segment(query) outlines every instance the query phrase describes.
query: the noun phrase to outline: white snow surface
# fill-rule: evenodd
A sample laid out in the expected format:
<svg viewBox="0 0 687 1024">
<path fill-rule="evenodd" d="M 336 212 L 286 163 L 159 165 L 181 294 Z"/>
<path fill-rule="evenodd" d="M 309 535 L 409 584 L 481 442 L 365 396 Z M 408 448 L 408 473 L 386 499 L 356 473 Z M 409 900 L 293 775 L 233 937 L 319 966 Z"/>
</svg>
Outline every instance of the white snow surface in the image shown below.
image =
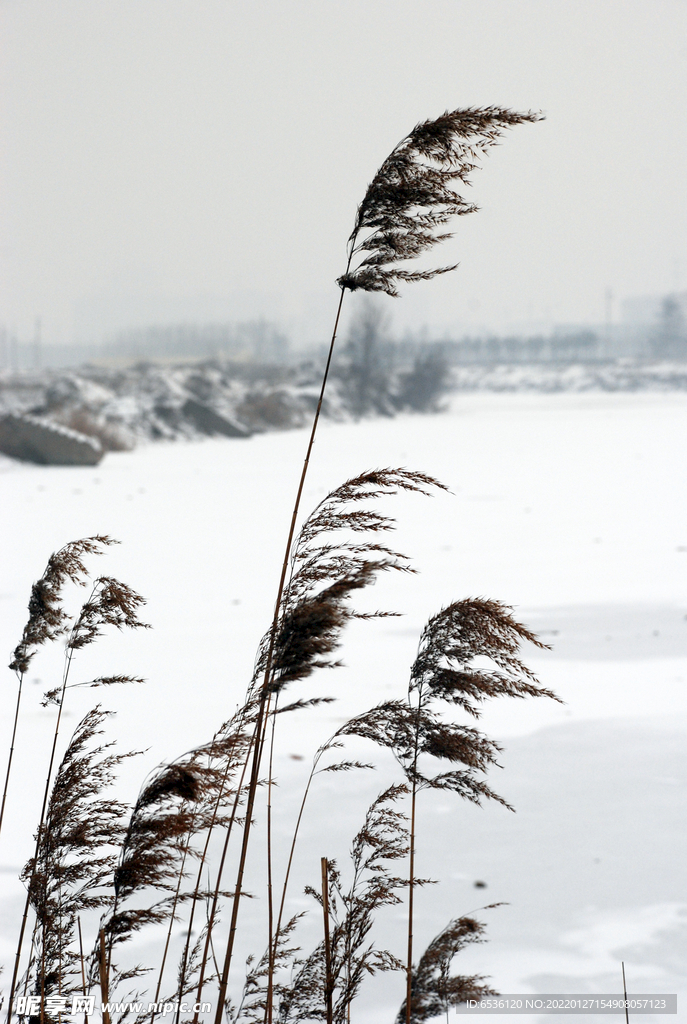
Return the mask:
<svg viewBox="0 0 687 1024">
<path fill-rule="evenodd" d="M 630 992 L 679 992 L 677 1020 L 687 1020 L 687 868 L 685 829 L 687 765 L 687 394 L 643 393 L 461 394 L 446 414 L 321 425 L 302 504 L 306 513 L 336 484 L 368 467 L 403 466 L 435 474 L 453 493 L 385 498 L 382 509 L 399 520 L 393 546 L 411 556 L 419 576 L 388 575 L 358 601 L 358 607 L 395 609 L 403 618 L 356 623 L 347 633 L 342 654 L 346 667 L 316 676 L 298 695 L 333 694 L 336 704 L 287 716 L 278 734 L 276 765 L 280 799 L 275 832 L 286 840 L 312 752 L 347 716 L 383 699 L 403 696 L 420 629 L 427 617 L 452 600 L 480 594 L 505 601 L 554 648 L 550 653 L 524 651 L 524 658 L 566 703 L 543 700 L 492 702 L 479 726 L 506 748 L 489 781 L 516 809 L 468 806 L 445 794 L 421 795 L 417 872 L 441 881 L 418 892 L 417 952 L 452 918 L 493 902 L 508 904 L 476 915 L 488 923 L 487 943 L 467 949 L 453 965 L 461 973 L 482 972 L 500 992 L 621 992 L 620 963 L 624 959 Z M 306 432 L 297 430 L 251 437 L 151 445 L 108 455 L 98 467 L 31 467 L 0 456 L 3 538 L 0 631 L 8 655 L 22 634 L 29 590 L 53 550 L 78 537 L 107 532 L 122 543 L 91 563 L 94 571 L 117 576 L 146 596 L 149 631 L 109 636 L 79 655 L 75 680 L 121 671 L 146 676 L 146 685 L 96 691 L 104 706 L 118 712 L 107 728 L 121 748 L 146 750 L 124 768 L 119 794 L 132 800 L 147 770 L 209 738 L 242 700 L 259 638 L 269 623 Z M 20 726 L 6 828 L 0 847 L 0 957 L 7 980 L 24 892 L 16 876 L 31 850 L 55 712 L 40 708 L 40 694 L 59 680 L 61 654 L 57 644 L 34 659 Z M 380 764 L 376 772 L 323 777 L 315 789 L 301 843 L 298 876 L 291 890 L 291 910 L 314 906 L 301 895 L 305 881 L 317 885 L 320 856 L 338 857 L 340 863 L 370 799 L 397 776 L 392 764 L 361 742 L 350 749 Z M 401 975 L 369 979 L 355 1013 L 356 1024 L 393 1020 L 404 993 Z M 264 898 L 242 907 L 246 951 L 264 949 Z M 381 916 L 379 940 L 404 957 L 403 906 Z M 67 722 L 72 728 L 93 702 L 93 693 L 77 689 L 68 695 Z M 0 726 L 6 751 L 14 703 L 14 676 L 8 672 Z M 265 824 L 260 816 L 254 835 L 257 891 Z M 319 916 L 313 913 L 304 938 L 319 942 Z M 144 935 L 136 950 L 143 960 L 153 941 Z"/>
</svg>

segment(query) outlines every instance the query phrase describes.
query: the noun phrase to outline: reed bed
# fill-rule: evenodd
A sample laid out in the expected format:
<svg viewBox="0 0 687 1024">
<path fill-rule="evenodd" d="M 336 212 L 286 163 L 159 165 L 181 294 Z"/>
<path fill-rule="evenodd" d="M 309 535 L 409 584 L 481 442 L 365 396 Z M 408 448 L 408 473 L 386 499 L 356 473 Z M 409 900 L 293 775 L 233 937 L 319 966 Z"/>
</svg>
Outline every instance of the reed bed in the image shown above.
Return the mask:
<svg viewBox="0 0 687 1024">
<path fill-rule="evenodd" d="M 360 611 L 355 599 L 384 573 L 414 573 L 408 558 L 388 544 L 396 522 L 383 510 L 386 499 L 404 491 L 424 498 L 447 488 L 423 472 L 390 466 L 360 473 L 333 490 L 303 519 L 301 502 L 346 293 L 358 290 L 396 295 L 399 283 L 427 280 L 454 267 L 418 268 L 412 261 L 449 236 L 442 228 L 452 219 L 477 209 L 456 192 L 506 129 L 541 116 L 491 107 L 456 110 L 417 125 L 391 152 L 372 180 L 356 214 L 318 403 L 292 510 L 271 623 L 260 642 L 243 702 L 206 743 L 153 770 L 130 806 L 111 796 L 120 765 L 137 752 L 116 752 L 105 736 L 109 713 L 98 704 L 85 714 L 65 746 L 60 729 L 75 657 L 109 628 L 140 629 L 143 598 L 111 576 L 90 577 L 90 560 L 114 541 L 101 535 L 73 542 L 52 556 L 31 593 L 28 621 L 11 663 L 19 684 L 0 817 L 12 795 L 12 759 L 21 731 L 21 699 L 26 670 L 42 645 L 66 639 L 63 678 L 44 698 L 56 712 L 34 854 L 22 871 L 26 898 L 6 1000 L 7 1024 L 16 1016 L 42 1023 L 71 1019 L 142 1022 L 170 1015 L 179 1022 L 352 1022 L 362 986 L 380 972 L 400 974 L 398 1024 L 432 1020 L 469 998 L 492 993 L 484 977 L 452 974 L 452 961 L 466 944 L 484 941 L 485 925 L 468 914 L 450 920 L 418 958 L 413 927 L 418 890 L 430 881 L 417 874 L 418 803 L 424 790 L 449 791 L 477 805 L 489 799 L 508 806 L 486 781 L 501 747 L 466 721 L 477 720 L 486 699 L 556 696 L 541 686 L 519 656 L 523 645 L 544 646 L 500 601 L 465 597 L 433 613 L 422 632 L 407 685 L 397 698 L 361 709 L 316 750 L 286 845 L 275 847 L 274 816 L 280 797 L 274 774 L 275 738 L 295 715 L 335 698 L 310 695 L 304 684 L 316 673 L 337 667 L 345 628 L 352 620 L 381 618 L 395 613 Z M 342 788 L 376 763 L 346 753 L 352 740 L 393 759 L 399 776 L 364 809 L 345 864 L 323 850 L 306 891 L 322 927 L 313 948 L 304 948 L 303 912 L 288 916 L 289 894 L 312 789 L 325 772 Z M 246 900 L 257 903 L 264 918 L 264 945 L 240 965 L 237 955 Z M 375 937 L 375 922 L 390 907 L 406 907 L 405 949 L 380 948 Z M 264 892 L 248 891 L 248 872 L 256 858 L 256 832 L 264 848 Z M 63 596 L 68 585 L 91 588 L 75 617 L 66 613 Z M 157 962 L 137 963 L 138 938 L 156 936 Z M 91 688 L 143 681 L 133 677 L 112 675 L 91 680 Z"/>
</svg>

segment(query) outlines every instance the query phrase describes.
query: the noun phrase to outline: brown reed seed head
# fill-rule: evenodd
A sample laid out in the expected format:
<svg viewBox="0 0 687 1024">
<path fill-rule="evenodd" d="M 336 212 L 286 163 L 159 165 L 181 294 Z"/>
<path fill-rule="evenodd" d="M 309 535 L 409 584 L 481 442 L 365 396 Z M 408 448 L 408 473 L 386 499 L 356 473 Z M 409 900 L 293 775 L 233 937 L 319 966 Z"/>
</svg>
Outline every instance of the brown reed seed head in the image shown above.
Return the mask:
<svg viewBox="0 0 687 1024">
<path fill-rule="evenodd" d="M 436 233 L 437 228 L 449 222 L 452 217 L 475 212 L 478 208 L 453 190 L 454 181 L 469 185 L 468 175 L 477 167 L 477 162 L 508 128 L 521 123 L 540 121 L 544 115 L 530 111 L 525 113 L 490 106 L 447 111 L 437 119 L 421 122 L 395 147 L 376 173 L 359 207 L 348 247 L 351 269 L 336 281 L 342 289 L 384 292 L 397 297 L 396 282 L 426 280 L 456 268 L 457 264 L 428 270 L 400 270 L 397 264 L 417 257 L 437 243 L 452 237 L 451 233 Z"/>
<path fill-rule="evenodd" d="M 486 926 L 471 917 L 462 917 L 450 922 L 448 926 L 431 941 L 412 973 L 411 992 L 411 1021 L 415 1024 L 430 1020 L 447 1013 L 450 1007 L 455 1007 L 469 999 L 480 999 L 498 994 L 483 983 L 485 979 L 482 975 L 465 976 L 451 976 L 450 969 L 453 958 L 467 945 L 484 942 L 483 934 Z M 405 1024 L 407 1017 L 405 1000 L 396 1018 L 396 1024 Z"/>
<path fill-rule="evenodd" d="M 129 684 L 141 684 L 146 682 L 144 678 L 123 674 L 115 674 L 117 675 L 99 677 L 85 682 L 69 684 L 65 687 L 61 684 L 46 691 L 43 696 L 41 703 L 42 707 L 47 707 L 51 705 L 59 705 L 64 689 L 71 689 L 94 688 L 105 686 Z"/>
<path fill-rule="evenodd" d="M 115 893 L 120 901 L 149 886 L 153 886 L 159 890 L 172 889 L 176 878 L 180 849 L 178 843 L 188 832 L 193 823 L 193 804 L 201 797 L 203 780 L 200 772 L 191 765 L 175 763 L 160 767 L 141 791 L 130 818 L 114 880 Z"/>
<path fill-rule="evenodd" d="M 35 950 L 32 981 L 37 993 L 47 995 L 56 990 L 63 994 L 81 991 L 80 959 L 74 948 L 77 922 L 81 915 L 106 907 L 112 903 L 111 885 L 117 858 L 116 849 L 123 836 L 127 806 L 102 794 L 113 785 L 122 762 L 133 754 L 114 754 L 107 752 L 114 744 L 97 742 L 109 713 L 96 707 L 85 716 L 76 728 L 61 762 L 52 787 L 45 824 L 40 832 L 36 859 L 31 858 L 20 875 L 27 885 L 30 900 L 36 914 Z"/>
<path fill-rule="evenodd" d="M 346 723 L 337 735 L 355 735 L 369 739 L 392 752 L 410 784 L 419 789 L 451 790 L 464 799 L 479 805 L 485 798 L 510 806 L 480 778 L 492 765 L 498 765 L 499 744 L 473 728 L 443 719 L 435 707 L 438 701 L 456 705 L 477 719 L 480 715 L 482 702 L 491 697 L 546 697 L 559 700 L 553 692 L 541 686 L 534 675 L 518 657 L 521 642 L 528 641 L 540 648 L 547 647 L 512 617 L 510 608 L 502 603 L 479 598 L 454 602 L 429 620 L 422 633 L 417 657 L 411 669 L 408 699 L 384 702 Z M 432 776 L 423 767 L 427 759 L 460 766 Z M 477 658 L 489 658 L 494 668 L 473 664 Z"/>
<path fill-rule="evenodd" d="M 13 658 L 9 668 L 20 674 L 25 673 L 38 648 L 45 643 L 69 632 L 71 618 L 62 607 L 61 598 L 64 585 L 69 582 L 86 587 L 90 575 L 83 560 L 85 555 L 102 554 L 102 548 L 119 542 L 107 536 L 97 535 L 69 543 L 51 556 L 41 578 L 33 585 L 29 602 L 29 617 L 20 642 L 13 653 Z"/>
<path fill-rule="evenodd" d="M 350 479 L 327 495 L 303 524 L 293 550 L 290 578 L 286 587 L 272 652 L 269 690 L 276 693 L 289 683 L 310 676 L 315 669 L 338 665 L 327 657 L 339 647 L 343 628 L 351 619 L 382 617 L 393 613 L 384 612 L 360 613 L 353 608 L 349 600 L 354 593 L 373 584 L 379 573 L 390 571 L 413 572 L 405 556 L 379 541 L 375 535 L 394 530 L 395 520 L 370 508 L 360 508 L 359 504 L 403 491 L 428 495 L 435 489 L 446 490 L 437 480 L 425 474 L 397 468 L 382 468 L 364 473 Z M 271 634 L 267 633 L 261 644 L 254 681 L 260 677 L 266 664 Z"/>
<path fill-rule="evenodd" d="M 353 735 L 368 739 L 391 752 L 401 767 L 408 782 L 419 790 L 429 788 L 455 792 L 460 797 L 478 805 L 485 799 L 493 799 L 507 807 L 507 803 L 493 791 L 479 775 L 485 773 L 491 765 L 497 764 L 497 756 L 502 749 L 499 744 L 472 728 L 446 721 L 427 707 L 412 707 L 406 702 L 397 700 L 382 703 L 348 722 L 339 730 L 338 735 Z M 421 769 L 418 759 L 425 757 L 462 766 L 433 776 Z"/>
<path fill-rule="evenodd" d="M 91 599 L 84 604 L 67 642 L 67 649 L 78 650 L 95 641 L 102 633 L 102 627 L 108 625 L 118 628 L 150 628 L 149 624 L 143 622 L 138 619 L 138 609 L 147 602 L 130 587 L 111 577 L 102 576 L 96 579 Z"/>
<path fill-rule="evenodd" d="M 410 690 L 418 694 L 421 703 L 442 700 L 459 706 L 475 718 L 480 718 L 482 703 L 488 698 L 505 696 L 519 698 L 544 696 L 560 702 L 560 698 L 539 684 L 535 674 L 518 658 L 521 646 L 525 641 L 540 649 L 549 649 L 531 631 L 513 618 L 511 607 L 501 602 L 482 598 L 468 598 L 451 604 L 431 618 L 423 629 L 416 659 L 411 669 Z M 474 658 L 489 658 L 494 668 L 474 667 Z"/>
</svg>

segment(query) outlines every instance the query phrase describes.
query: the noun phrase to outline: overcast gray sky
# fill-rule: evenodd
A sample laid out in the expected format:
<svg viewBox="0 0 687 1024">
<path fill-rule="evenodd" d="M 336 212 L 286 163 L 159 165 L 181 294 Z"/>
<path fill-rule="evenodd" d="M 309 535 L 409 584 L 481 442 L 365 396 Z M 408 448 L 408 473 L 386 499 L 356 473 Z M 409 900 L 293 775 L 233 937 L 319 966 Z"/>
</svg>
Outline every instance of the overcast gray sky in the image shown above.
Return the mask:
<svg viewBox="0 0 687 1024">
<path fill-rule="evenodd" d="M 680 0 L 159 0 L 1 0 L 2 282 L 0 320 L 26 337 L 40 314 L 46 342 L 85 337 L 134 323 L 248 318 L 265 314 L 308 342 L 324 335 L 338 296 L 334 282 L 345 266 L 345 241 L 366 185 L 389 150 L 418 121 L 459 106 L 492 104 L 545 111 L 547 121 L 514 129 L 474 176 L 471 196 L 483 209 L 456 222 L 456 236 L 439 255 L 439 262 L 461 261 L 457 273 L 406 288 L 401 299 L 388 301 L 397 331 L 427 323 L 432 331 L 603 320 L 605 291 L 612 288 L 616 318 L 623 298 L 687 288 L 687 126 L 687 2 Z"/>
</svg>

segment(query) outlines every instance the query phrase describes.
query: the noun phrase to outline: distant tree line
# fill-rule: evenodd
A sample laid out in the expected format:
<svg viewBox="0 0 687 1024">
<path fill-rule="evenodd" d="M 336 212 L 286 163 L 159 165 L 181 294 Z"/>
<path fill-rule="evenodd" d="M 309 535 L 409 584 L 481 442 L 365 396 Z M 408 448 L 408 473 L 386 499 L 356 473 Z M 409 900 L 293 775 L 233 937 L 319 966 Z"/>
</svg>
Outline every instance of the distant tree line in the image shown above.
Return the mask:
<svg viewBox="0 0 687 1024">
<path fill-rule="evenodd" d="M 457 363 L 499 363 L 582 362 L 596 361 L 605 358 L 604 339 L 592 330 L 581 330 L 568 333 L 530 336 L 505 336 L 468 337 L 455 341 L 443 342 L 443 350 L 447 359 Z"/>
<path fill-rule="evenodd" d="M 289 351 L 289 338 L 273 323 L 264 319 L 235 323 L 185 324 L 150 326 L 120 332 L 103 346 L 103 355 L 117 357 L 165 359 L 183 357 L 248 359 L 259 363 L 284 363 Z"/>
<path fill-rule="evenodd" d="M 337 349 L 336 364 L 341 386 L 347 390 L 362 415 L 368 410 L 389 411 L 399 408 L 434 408 L 442 391 L 447 366 L 468 364 L 595 363 L 622 357 L 687 361 L 687 292 L 665 295 L 648 322 L 608 326 L 604 329 L 557 329 L 548 334 L 500 336 L 493 334 L 430 342 L 406 336 L 403 340 L 392 340 L 383 307 L 370 300 L 361 304 L 354 316 L 347 336 Z M 304 357 L 303 352 L 291 347 L 289 338 L 276 323 L 263 319 L 242 322 L 151 325 L 123 330 L 103 343 L 44 344 L 34 328 L 33 338 L 21 339 L 16 331 L 0 324 L 0 371 L 36 370 L 45 367 L 79 366 L 88 362 L 111 363 L 146 361 L 168 362 L 186 359 L 216 359 L 263 366 L 293 365 Z"/>
</svg>

